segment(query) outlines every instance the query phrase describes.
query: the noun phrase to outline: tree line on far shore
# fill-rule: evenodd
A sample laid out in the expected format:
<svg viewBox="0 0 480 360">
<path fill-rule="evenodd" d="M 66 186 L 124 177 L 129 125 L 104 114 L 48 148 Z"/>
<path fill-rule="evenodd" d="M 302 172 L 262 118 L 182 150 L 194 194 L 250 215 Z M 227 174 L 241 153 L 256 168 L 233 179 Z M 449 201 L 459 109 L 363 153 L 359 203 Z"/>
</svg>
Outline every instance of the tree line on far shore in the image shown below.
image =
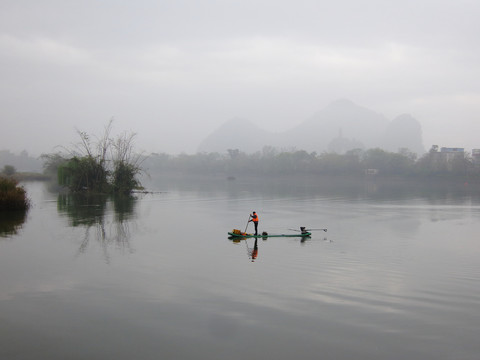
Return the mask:
<svg viewBox="0 0 480 360">
<path fill-rule="evenodd" d="M 407 149 L 401 149 L 396 153 L 387 151 L 377 148 L 365 150 L 357 149 L 348 151 L 344 154 L 330 153 L 309 153 L 303 150 L 281 151 L 271 147 L 265 147 L 263 151 L 252 154 L 247 154 L 236 149 L 229 149 L 226 154 L 212 153 L 199 153 L 192 155 L 182 154 L 178 155 L 160 154 L 153 153 L 145 159 L 144 166 L 150 174 L 172 173 L 223 174 L 227 176 L 237 176 L 242 174 L 253 175 L 278 175 L 301 174 L 338 175 L 356 176 L 361 175 L 395 176 L 417 178 L 440 178 L 444 179 L 455 178 L 473 178 L 480 179 L 480 169 L 475 166 L 471 156 L 467 153 L 460 153 L 451 158 L 444 157 L 436 145 L 431 147 L 430 151 L 419 157 Z"/>
<path fill-rule="evenodd" d="M 480 168 L 469 153 L 460 152 L 448 157 L 434 145 L 428 152 L 419 157 L 414 153 L 404 148 L 395 153 L 376 148 L 367 150 L 355 149 L 342 154 L 325 152 L 319 154 L 302 150 L 280 150 L 267 146 L 260 152 L 248 154 L 237 149 L 228 149 L 226 153 L 205 153 L 172 155 L 153 153 L 148 156 L 137 153 L 134 148 L 135 134 L 124 133 L 114 138 L 110 136 L 112 122 L 110 121 L 101 137 L 93 137 L 84 132 L 78 131 L 80 142 L 71 148 L 64 148 L 64 152 L 41 155 L 44 162 L 44 174 L 56 178 L 60 186 L 66 188 L 71 192 L 81 192 L 129 195 L 133 190 L 142 188 L 138 177 L 143 171 L 153 176 L 166 174 L 211 175 L 222 175 L 227 177 L 272 175 L 307 174 L 342 176 L 392 176 L 416 179 L 442 179 L 447 180 L 452 179 L 473 182 L 480 182 Z M 18 188 L 18 180 L 4 180 L 0 193 L 10 191 L 8 201 L 4 199 L 7 209 L 13 205 L 28 208 L 28 201 L 23 190 Z M 15 177 L 15 168 L 7 164 L 2 170 L 3 178 Z M 18 202 L 13 201 L 12 194 L 19 198 Z"/>
</svg>

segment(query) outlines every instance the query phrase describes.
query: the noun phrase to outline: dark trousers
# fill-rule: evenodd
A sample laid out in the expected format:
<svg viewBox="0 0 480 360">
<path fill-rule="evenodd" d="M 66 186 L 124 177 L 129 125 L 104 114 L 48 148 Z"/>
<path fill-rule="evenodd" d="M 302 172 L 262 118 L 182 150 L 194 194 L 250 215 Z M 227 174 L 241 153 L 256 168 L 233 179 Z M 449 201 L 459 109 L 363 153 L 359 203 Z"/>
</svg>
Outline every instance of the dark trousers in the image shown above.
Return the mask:
<svg viewBox="0 0 480 360">
<path fill-rule="evenodd" d="M 258 233 L 258 222 L 253 222 L 255 227 L 255 235 L 259 234 Z"/>
</svg>

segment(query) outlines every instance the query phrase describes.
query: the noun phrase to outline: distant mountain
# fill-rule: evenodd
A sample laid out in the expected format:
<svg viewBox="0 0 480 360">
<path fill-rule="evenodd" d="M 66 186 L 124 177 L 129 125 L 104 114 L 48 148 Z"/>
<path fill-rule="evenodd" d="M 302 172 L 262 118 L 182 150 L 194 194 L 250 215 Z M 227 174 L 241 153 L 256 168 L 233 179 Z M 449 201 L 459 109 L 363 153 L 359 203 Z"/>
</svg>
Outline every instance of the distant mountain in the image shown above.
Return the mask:
<svg viewBox="0 0 480 360">
<path fill-rule="evenodd" d="M 400 148 L 406 148 L 418 154 L 421 154 L 425 152 L 422 137 L 422 131 L 420 123 L 409 114 L 402 114 L 390 122 L 387 127 L 385 134 L 384 141 L 381 147 L 391 151 L 396 151 Z"/>
<path fill-rule="evenodd" d="M 321 151 L 328 150 L 328 146 L 331 141 L 335 139 L 344 139 L 364 146 L 360 147 L 369 148 L 378 146 L 383 133 L 388 124 L 388 120 L 383 116 L 363 107 L 356 105 L 351 101 L 342 99 L 335 101 L 303 123 L 284 134 L 282 142 L 287 143 L 307 151 Z"/>
<path fill-rule="evenodd" d="M 207 137 L 199 146 L 199 152 L 225 152 L 229 149 L 238 149 L 244 152 L 250 153 L 261 150 L 266 146 L 272 146 L 279 149 L 292 149 L 321 152 L 330 151 L 341 153 L 356 148 L 368 149 L 378 147 L 395 152 L 400 148 L 406 148 L 420 155 L 425 152 L 423 145 L 421 127 L 418 121 L 409 115 L 401 115 L 390 121 L 384 116 L 366 108 L 359 106 L 348 100 L 343 99 L 335 101 L 299 125 L 282 133 L 272 133 L 260 129 L 247 120 L 233 119 L 227 122 Z"/>
<path fill-rule="evenodd" d="M 252 153 L 262 149 L 267 144 L 271 143 L 273 140 L 273 134 L 261 129 L 249 121 L 241 118 L 233 118 L 225 123 L 219 128 L 204 139 L 199 147 L 199 152 L 218 152 L 223 153 L 230 149 L 238 149 L 247 153 Z"/>
</svg>

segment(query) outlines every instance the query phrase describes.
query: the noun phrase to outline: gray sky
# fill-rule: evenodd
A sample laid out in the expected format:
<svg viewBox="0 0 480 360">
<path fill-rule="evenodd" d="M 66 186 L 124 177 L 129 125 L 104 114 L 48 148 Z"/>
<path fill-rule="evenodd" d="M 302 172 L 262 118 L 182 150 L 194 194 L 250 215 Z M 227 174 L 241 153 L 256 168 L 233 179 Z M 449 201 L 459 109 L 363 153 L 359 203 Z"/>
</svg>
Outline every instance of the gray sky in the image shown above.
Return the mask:
<svg viewBox="0 0 480 360">
<path fill-rule="evenodd" d="M 25 150 L 33 154 L 53 151 L 55 145 L 65 145 L 78 140 L 75 129 L 99 134 L 111 118 L 115 119 L 113 132 L 130 131 L 137 133 L 137 147 L 147 152 L 194 153 L 202 139 L 233 116 L 245 118 L 270 131 L 282 131 L 297 125 L 338 98 L 347 98 L 358 104 L 383 114 L 391 119 L 403 113 L 409 113 L 422 123 L 425 148 L 434 145 L 480 149 L 480 0 L 373 0 L 297 1 L 275 0 L 219 0 L 215 1 L 173 0 L 162 1 L 88 0 L 0 0 L 0 149 Z"/>
</svg>

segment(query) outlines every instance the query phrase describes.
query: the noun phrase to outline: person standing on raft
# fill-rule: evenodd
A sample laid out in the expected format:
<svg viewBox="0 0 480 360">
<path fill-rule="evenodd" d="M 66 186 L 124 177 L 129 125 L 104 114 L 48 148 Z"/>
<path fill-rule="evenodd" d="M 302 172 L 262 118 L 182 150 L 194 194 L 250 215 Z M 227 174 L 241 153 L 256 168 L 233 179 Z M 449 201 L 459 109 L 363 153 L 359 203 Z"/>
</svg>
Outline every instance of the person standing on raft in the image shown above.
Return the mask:
<svg viewBox="0 0 480 360">
<path fill-rule="evenodd" d="M 253 222 L 255 227 L 255 235 L 258 235 L 258 223 L 259 219 L 258 216 L 254 210 L 253 212 L 250 216 L 249 222 Z"/>
</svg>

